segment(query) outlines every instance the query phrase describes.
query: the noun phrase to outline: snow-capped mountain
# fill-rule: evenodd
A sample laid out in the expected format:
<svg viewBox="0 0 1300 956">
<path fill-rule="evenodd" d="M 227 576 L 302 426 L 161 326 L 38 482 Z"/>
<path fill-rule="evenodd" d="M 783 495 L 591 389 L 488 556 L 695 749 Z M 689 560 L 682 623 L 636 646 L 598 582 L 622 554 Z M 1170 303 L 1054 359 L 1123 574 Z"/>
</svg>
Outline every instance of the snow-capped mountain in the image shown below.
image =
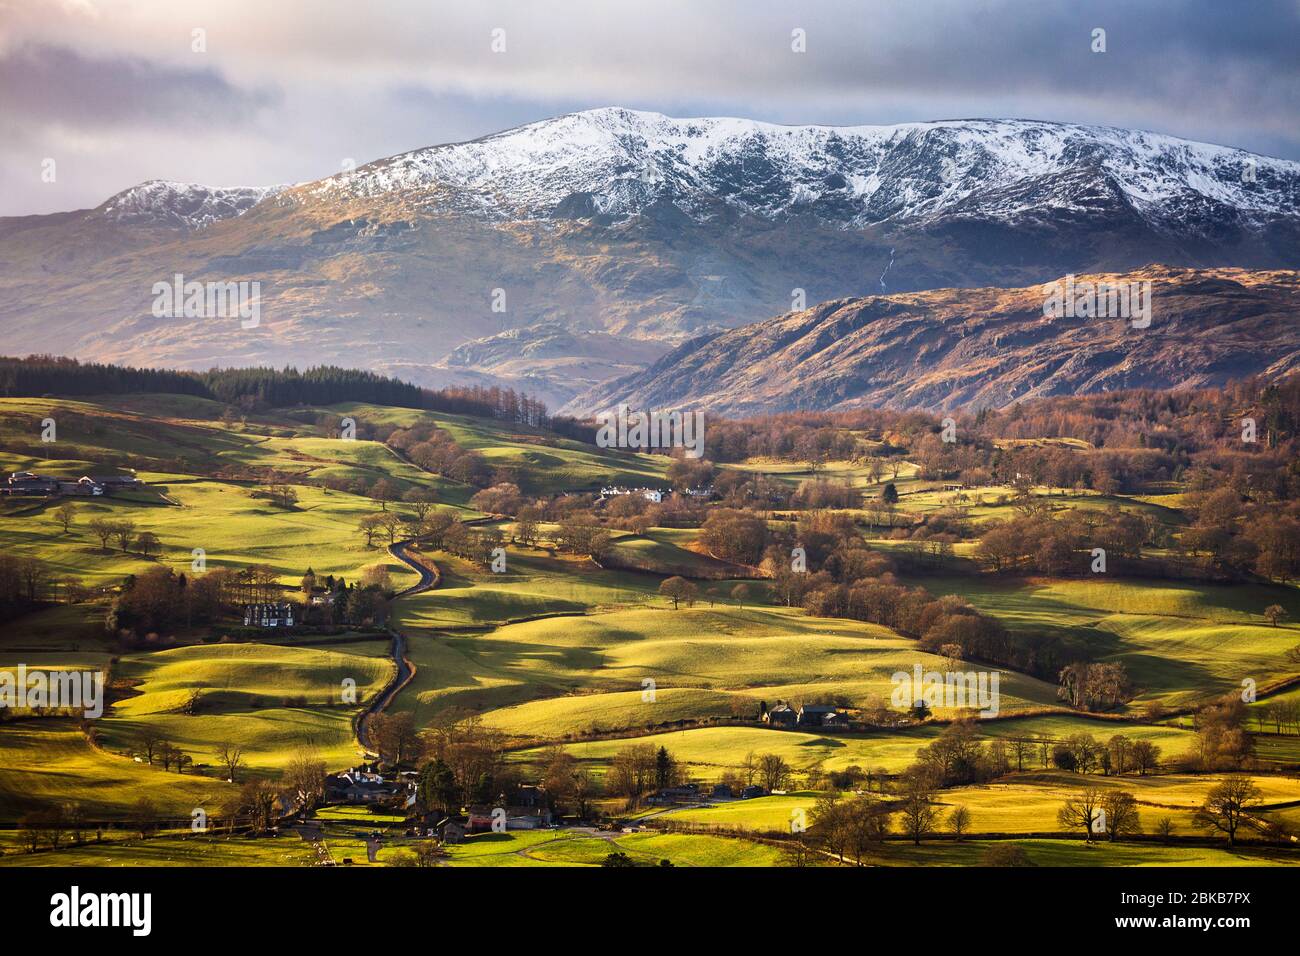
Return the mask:
<svg viewBox="0 0 1300 956">
<path fill-rule="evenodd" d="M 151 180 L 116 194 L 90 214 L 116 222 L 183 227 L 194 229 L 241 215 L 266 198 L 282 191 L 285 186 L 249 187 L 211 187 L 198 184 Z"/>
<path fill-rule="evenodd" d="M 970 120 L 855 127 L 789 126 L 732 118 L 675 119 L 656 113 L 610 108 L 565 115 L 465 143 L 423 149 L 383 160 L 305 187 L 313 197 L 371 199 L 394 193 L 433 205 L 448 197 L 459 206 L 499 220 L 588 214 L 617 220 L 630 217 L 665 199 L 698 221 L 713 216 L 719 201 L 743 213 L 774 219 L 809 214 L 844 228 L 933 221 L 947 215 L 983 215 L 1011 220 L 1053 209 L 1086 214 L 1095 204 L 1097 190 L 1112 190 L 1138 212 L 1171 225 L 1209 208 L 1227 208 L 1243 218 L 1294 215 L 1300 205 L 1300 164 L 1142 131 L 1019 120 Z"/>
<path fill-rule="evenodd" d="M 501 374 L 526 382 L 558 401 L 649 360 L 632 341 L 654 340 L 658 348 L 842 297 L 970 287 L 1025 287 L 1070 273 L 1121 272 L 1159 263 L 1172 267 L 1294 269 L 1300 261 L 1300 164 L 1140 131 L 1020 120 L 965 120 L 868 127 L 781 126 L 742 119 L 673 119 L 659 114 L 614 108 L 568 114 L 468 142 L 416 150 L 320 180 L 289 186 L 218 188 L 154 181 L 116 195 L 96 210 L 0 220 L 0 329 L 9 353 L 56 351 L 90 359 L 177 366 L 332 363 L 389 370 L 436 383 L 448 375 Z M 199 281 L 259 281 L 262 319 L 257 330 L 232 329 L 222 320 L 154 317 L 151 288 L 178 273 Z M 566 358 L 555 355 L 558 344 L 594 330 L 612 337 Z"/>
</svg>

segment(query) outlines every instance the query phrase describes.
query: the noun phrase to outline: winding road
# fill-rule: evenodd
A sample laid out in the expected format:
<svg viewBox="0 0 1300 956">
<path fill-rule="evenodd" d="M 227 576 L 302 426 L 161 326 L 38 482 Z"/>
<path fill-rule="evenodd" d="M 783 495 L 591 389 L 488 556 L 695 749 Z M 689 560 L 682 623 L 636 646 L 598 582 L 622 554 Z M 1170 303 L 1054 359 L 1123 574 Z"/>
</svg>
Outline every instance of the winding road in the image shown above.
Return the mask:
<svg viewBox="0 0 1300 956">
<path fill-rule="evenodd" d="M 440 580 L 440 576 L 435 569 L 426 566 L 409 555 L 407 549 L 414 543 L 416 539 L 408 539 L 392 543 L 388 549 L 390 554 L 419 574 L 420 578 L 418 583 L 397 593 L 394 599 L 419 593 L 436 587 Z"/>
<path fill-rule="evenodd" d="M 392 680 L 359 718 L 356 725 L 356 735 L 359 743 L 365 751 L 373 753 L 374 749 L 369 738 L 368 725 L 370 717 L 385 710 L 401 690 L 414 678 L 416 671 L 415 665 L 407 658 L 407 637 L 395 629 L 389 628 L 392 639 L 391 655 L 396 667 L 396 672 Z M 412 595 L 434 588 L 440 583 L 441 577 L 435 566 L 427 566 L 411 556 L 407 550 L 414 542 L 414 538 L 392 543 L 388 549 L 390 554 L 419 574 L 419 582 L 395 594 L 394 599 Z"/>
</svg>

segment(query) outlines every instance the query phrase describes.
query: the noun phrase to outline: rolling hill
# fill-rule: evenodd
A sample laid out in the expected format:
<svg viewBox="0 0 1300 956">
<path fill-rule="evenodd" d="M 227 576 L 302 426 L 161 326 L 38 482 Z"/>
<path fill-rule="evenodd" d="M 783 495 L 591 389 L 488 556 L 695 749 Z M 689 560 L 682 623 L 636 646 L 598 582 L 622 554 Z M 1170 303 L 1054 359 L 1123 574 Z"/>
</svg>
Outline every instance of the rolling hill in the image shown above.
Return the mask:
<svg viewBox="0 0 1300 956">
<path fill-rule="evenodd" d="M 939 290 L 835 300 L 738 329 L 702 337 L 682 345 L 646 370 L 594 388 L 572 402 L 567 410 L 582 413 L 602 410 L 624 402 L 641 409 L 696 407 L 723 415 L 878 406 L 950 412 L 960 409 L 1001 408 L 1029 398 L 1133 388 L 1181 388 L 1210 386 L 1253 375 L 1280 376 L 1300 366 L 1300 274 L 1293 271 L 1195 270 L 1152 267 L 1123 275 L 1078 276 L 1076 281 L 1151 282 L 1152 312 L 1149 328 L 1136 328 L 1126 318 L 1044 316 L 1044 287 Z"/>
</svg>

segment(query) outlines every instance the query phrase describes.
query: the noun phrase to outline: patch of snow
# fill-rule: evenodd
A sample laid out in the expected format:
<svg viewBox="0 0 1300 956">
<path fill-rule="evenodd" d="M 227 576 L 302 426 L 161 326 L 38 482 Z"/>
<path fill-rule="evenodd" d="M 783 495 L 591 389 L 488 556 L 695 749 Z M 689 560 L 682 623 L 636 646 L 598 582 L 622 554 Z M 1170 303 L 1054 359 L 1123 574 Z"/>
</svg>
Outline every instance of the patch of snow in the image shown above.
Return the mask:
<svg viewBox="0 0 1300 956">
<path fill-rule="evenodd" d="M 284 190 L 286 186 L 211 187 L 198 184 L 151 180 L 117 194 L 112 197 L 92 213 L 115 221 L 175 226 L 198 229 L 217 221 L 242 215 L 259 202 Z"/>
</svg>

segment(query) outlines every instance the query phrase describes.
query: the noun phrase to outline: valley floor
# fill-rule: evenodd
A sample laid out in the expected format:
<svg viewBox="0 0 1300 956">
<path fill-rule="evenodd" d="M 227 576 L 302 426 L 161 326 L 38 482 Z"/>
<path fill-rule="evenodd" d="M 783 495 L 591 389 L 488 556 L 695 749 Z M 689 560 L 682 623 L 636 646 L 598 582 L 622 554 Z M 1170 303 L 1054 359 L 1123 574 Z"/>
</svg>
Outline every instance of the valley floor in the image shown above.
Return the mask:
<svg viewBox="0 0 1300 956">
<path fill-rule="evenodd" d="M 558 747 L 598 785 L 609 782 L 618 756 L 630 746 L 662 747 L 704 792 L 770 754 L 789 767 L 788 793 L 651 808 L 605 795 L 597 809 L 628 826 L 479 834 L 449 847 L 437 866 L 589 866 L 618 854 L 648 865 L 771 867 L 794 862 L 792 821 L 812 815 L 831 774 L 859 768 L 870 775 L 862 789 L 881 795 L 960 712 L 938 708 L 927 721 L 861 730 L 775 729 L 756 719 L 762 703 L 834 700 L 850 711 L 891 696 L 893 674 L 984 666 L 920 651 L 916 641 L 874 624 L 816 616 L 760 598 L 736 599 L 741 569 L 691 549 L 696 529 L 648 527 L 643 534 L 614 536 L 615 560 L 602 565 L 545 547 L 509 546 L 509 568 L 501 574 L 431 547 L 421 555 L 438 569 L 438 587 L 397 599 L 390 625 L 404 636 L 414 675 L 386 707 L 424 727 L 455 714 L 474 714 L 509 741 L 508 764 L 534 780 Z M 1103 660 L 1124 663 L 1141 693 L 1111 714 L 1087 715 L 1063 707 L 1052 682 L 1002 668 L 1000 712 L 976 725 L 981 742 L 1119 735 L 1158 746 L 1162 765 L 1149 774 L 1078 774 L 1054 767 L 1043 748 L 995 781 L 938 791 L 940 812 L 964 806 L 971 818 L 964 840 L 928 837 L 915 847 L 896 830 L 862 860 L 877 866 L 979 866 L 996 844 L 1014 842 L 1039 866 L 1295 866 L 1300 855 L 1280 834 L 1300 833 L 1300 734 L 1265 727 L 1261 707 L 1300 696 L 1300 674 L 1285 653 L 1300 642 L 1297 625 L 1270 626 L 1260 612 L 1275 603 L 1300 620 L 1296 588 L 1122 579 L 1040 578 L 994 579 L 969 570 L 959 548 L 952 561 L 912 580 L 938 595 L 956 595 L 1015 630 L 1088 642 Z M 336 771 L 363 759 L 355 722 L 397 673 L 387 634 L 376 629 L 226 640 L 219 627 L 158 646 L 122 648 L 104 628 L 105 601 L 51 607 L 0 624 L 0 670 L 30 666 L 112 669 L 116 696 L 91 738 L 70 718 L 31 716 L 0 723 L 0 866 L 256 866 L 367 865 L 366 833 L 383 833 L 377 864 L 394 864 L 411 851 L 402 820 L 348 807 L 323 809 L 312 834 L 288 827 L 277 838 L 165 831 L 143 840 L 129 826 L 143 799 L 175 828 L 199 808 L 216 808 L 236 790 L 220 769 L 220 750 L 235 741 L 247 777 L 277 779 L 295 757 L 310 752 Z M 59 573 L 102 588 L 161 565 L 184 571 L 199 547 L 213 567 L 265 564 L 288 586 L 307 570 L 354 579 L 372 565 L 386 566 L 395 591 L 418 582 L 417 572 L 356 531 L 376 502 L 353 492 L 302 485 L 294 508 L 275 508 L 239 481 L 214 476 L 221 462 L 258 462 L 311 472 L 382 476 L 401 487 L 436 486 L 440 508 L 474 519 L 467 488 L 426 474 L 379 443 L 327 440 L 288 420 L 266 422 L 263 435 L 237 429 L 197 399 L 166 418 L 144 399 L 102 405 L 120 424 L 55 460 L 0 452 L 5 470 L 79 470 L 106 452 L 171 458 L 178 442 L 204 469 L 141 472 L 149 491 L 78 504 L 79 520 L 63 532 L 47 503 L 0 513 L 0 549 L 44 558 Z M 1242 686 L 1243 678 L 1262 689 L 1251 709 L 1256 759 L 1245 772 L 1260 790 L 1242 846 L 1211 845 L 1194 813 L 1225 773 L 1196 773 L 1184 765 L 1199 747 L 1189 708 Z M 589 487 L 605 456 L 569 447 L 546 448 L 473 420 L 443 416 L 444 426 L 500 463 L 530 464 L 547 490 Z M 1086 845 L 1058 825 L 1057 810 L 1084 786 L 1133 792 L 1143 838 Z M 26 814 L 70 800 L 90 824 L 88 841 L 27 853 L 17 828 Z M 87 527 L 96 516 L 128 516 L 162 541 L 157 558 L 103 548 Z M 131 756 L 148 735 L 168 740 L 194 760 L 185 772 L 167 771 Z M 923 515 L 941 496 L 908 471 L 898 477 L 905 507 Z M 676 610 L 658 591 L 668 574 L 694 575 L 699 597 Z M 40 413 L 35 400 L 0 400 L 0 422 Z M 648 480 L 659 464 L 627 455 L 625 480 Z M 429 413 L 348 405 L 330 411 L 407 418 Z M 1133 498 L 1115 502 L 1179 521 L 1177 508 Z M 831 469 L 867 489 L 881 484 L 845 463 Z M 979 521 L 1003 510 L 992 492 L 973 511 Z M 67 402 L 71 420 L 96 414 L 93 402 Z M 774 481 L 801 481 L 796 468 L 769 467 Z M 890 536 L 867 531 L 868 543 L 888 553 Z M 1167 843 L 1151 837 L 1165 817 L 1173 829 Z M 840 865 L 836 855 L 817 854 L 803 863 Z"/>
</svg>

